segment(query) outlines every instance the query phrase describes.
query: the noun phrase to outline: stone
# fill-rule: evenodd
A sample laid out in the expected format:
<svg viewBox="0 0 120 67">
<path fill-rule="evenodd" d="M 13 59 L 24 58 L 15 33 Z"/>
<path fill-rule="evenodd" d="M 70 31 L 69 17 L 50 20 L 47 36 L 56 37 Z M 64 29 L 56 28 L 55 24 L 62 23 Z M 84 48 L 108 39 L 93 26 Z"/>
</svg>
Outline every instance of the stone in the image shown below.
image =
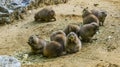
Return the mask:
<svg viewBox="0 0 120 67">
<path fill-rule="evenodd" d="M 0 5 L 0 12 L 7 13 L 9 13 L 8 9 L 7 8 L 7 7 Z"/>
<path fill-rule="evenodd" d="M 15 58 L 11 56 L 3 55 L 1 56 L 0 57 L 0 67 L 21 67 L 21 63 Z"/>
</svg>

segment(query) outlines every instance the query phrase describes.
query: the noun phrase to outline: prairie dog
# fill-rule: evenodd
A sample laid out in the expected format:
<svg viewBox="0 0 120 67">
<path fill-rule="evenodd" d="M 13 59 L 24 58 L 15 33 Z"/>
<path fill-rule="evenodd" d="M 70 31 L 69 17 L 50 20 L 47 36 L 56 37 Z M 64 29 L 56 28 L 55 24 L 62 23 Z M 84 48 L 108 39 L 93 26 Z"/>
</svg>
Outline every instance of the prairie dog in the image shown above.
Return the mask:
<svg viewBox="0 0 120 67">
<path fill-rule="evenodd" d="M 83 25 L 80 29 L 79 34 L 79 35 L 82 39 L 83 40 L 81 41 L 90 42 L 91 39 L 96 33 L 99 29 L 99 25 L 95 22 L 91 22 L 93 23 Z"/>
<path fill-rule="evenodd" d="M 52 21 L 56 21 L 55 15 L 55 11 L 51 8 L 43 8 L 43 9 L 36 13 L 34 17 L 35 21 L 44 21 L 48 22 Z"/>
<path fill-rule="evenodd" d="M 63 49 L 61 44 L 55 41 L 51 41 L 51 42 L 47 44 L 44 48 L 43 55 L 46 57 L 50 58 L 57 57 L 62 55 Z"/>
<path fill-rule="evenodd" d="M 52 41 L 55 41 L 61 44 L 63 48 L 63 51 L 65 51 L 66 39 L 66 35 L 62 30 L 58 30 L 58 31 L 53 32 L 50 37 L 51 42 Z"/>
<path fill-rule="evenodd" d="M 67 41 L 66 48 L 66 52 L 70 54 L 72 53 L 76 53 L 77 52 L 81 49 L 82 45 L 80 40 L 74 32 L 70 32 L 67 36 Z"/>
<path fill-rule="evenodd" d="M 93 14 L 92 13 L 89 9 L 88 11 L 88 8 L 85 8 L 83 11 L 82 16 L 83 20 L 83 24 L 88 24 L 94 22 L 98 23 L 99 25 L 99 19 Z"/>
<path fill-rule="evenodd" d="M 37 35 L 31 35 L 28 40 L 28 44 L 31 48 L 33 53 L 38 54 L 42 54 L 43 53 L 43 49 L 44 47 L 47 43 L 47 41 Z"/>
<path fill-rule="evenodd" d="M 104 22 L 107 16 L 107 12 L 104 10 L 97 10 L 93 9 L 91 10 L 92 14 L 93 14 L 99 19 L 100 23 L 99 22 L 100 26 L 102 26 L 104 25 Z"/>
<path fill-rule="evenodd" d="M 69 24 L 64 30 L 64 31 L 66 35 L 66 36 L 71 32 L 73 32 L 77 34 L 77 36 L 80 29 L 81 28 L 77 25 L 73 25 Z"/>
</svg>

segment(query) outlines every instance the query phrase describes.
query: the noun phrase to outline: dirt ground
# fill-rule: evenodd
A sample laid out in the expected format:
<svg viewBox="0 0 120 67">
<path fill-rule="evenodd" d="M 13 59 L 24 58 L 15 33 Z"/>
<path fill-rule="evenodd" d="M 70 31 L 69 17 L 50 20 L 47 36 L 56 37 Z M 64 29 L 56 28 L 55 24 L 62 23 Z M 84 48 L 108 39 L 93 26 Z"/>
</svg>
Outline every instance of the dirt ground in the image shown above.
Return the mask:
<svg viewBox="0 0 120 67">
<path fill-rule="evenodd" d="M 69 2 L 65 4 L 53 5 L 49 7 L 51 7 L 55 10 L 57 15 L 56 14 L 57 21 L 53 22 L 45 23 L 40 23 L 34 22 L 34 14 L 42 8 L 36 9 L 31 11 L 32 13 L 27 15 L 25 19 L 23 20 L 17 21 L 14 23 L 8 25 L 0 26 L 0 55 L 10 55 L 14 56 L 20 60 L 22 64 L 22 67 L 120 67 L 120 0 L 69 0 Z M 31 50 L 27 43 L 29 36 L 33 34 L 39 34 L 41 37 L 47 39 L 45 40 L 49 40 L 49 35 L 54 31 L 62 29 L 60 30 L 62 30 L 69 24 L 76 24 L 80 25 L 82 21 L 81 14 L 84 7 L 88 7 L 91 9 L 99 9 L 106 10 L 108 13 L 108 15 L 105 21 L 104 27 L 100 27 L 100 33 L 96 34 L 94 38 L 97 38 L 97 40 L 92 43 L 83 43 L 83 45 L 82 50 L 77 53 L 69 55 L 63 56 L 57 58 L 53 58 L 49 59 L 45 58 L 40 55 L 36 55 L 30 56 L 28 54 Z M 99 4 L 96 8 L 94 5 L 94 4 Z M 26 57 L 27 55 L 27 59 Z"/>
</svg>

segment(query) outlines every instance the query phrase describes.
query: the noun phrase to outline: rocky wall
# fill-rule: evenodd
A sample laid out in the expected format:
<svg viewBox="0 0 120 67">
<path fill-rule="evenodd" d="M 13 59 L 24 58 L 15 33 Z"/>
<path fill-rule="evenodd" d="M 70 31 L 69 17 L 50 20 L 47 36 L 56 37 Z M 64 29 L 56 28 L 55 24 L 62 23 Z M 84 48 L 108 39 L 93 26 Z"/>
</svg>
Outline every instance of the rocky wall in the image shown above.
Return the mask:
<svg viewBox="0 0 120 67">
<path fill-rule="evenodd" d="M 0 24 L 9 24 L 13 22 L 15 21 L 13 20 L 17 20 L 24 19 L 24 16 L 23 15 L 27 14 L 27 11 L 30 10 L 35 9 L 41 7 L 45 5 L 52 5 L 56 4 L 54 5 L 62 3 L 65 3 L 69 0 L 0 0 Z"/>
</svg>

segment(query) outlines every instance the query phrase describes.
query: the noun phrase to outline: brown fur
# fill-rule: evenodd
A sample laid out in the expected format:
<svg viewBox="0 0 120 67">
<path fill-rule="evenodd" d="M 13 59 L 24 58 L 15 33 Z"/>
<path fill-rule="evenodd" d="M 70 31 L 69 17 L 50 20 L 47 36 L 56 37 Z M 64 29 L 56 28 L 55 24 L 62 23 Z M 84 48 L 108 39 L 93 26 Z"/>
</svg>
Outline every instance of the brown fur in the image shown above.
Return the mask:
<svg viewBox="0 0 120 67">
<path fill-rule="evenodd" d="M 36 13 L 34 17 L 35 21 L 45 21 L 49 22 L 52 21 L 56 21 L 55 15 L 55 11 L 51 8 L 43 8 L 43 9 Z"/>
<path fill-rule="evenodd" d="M 83 18 L 87 16 L 92 13 L 90 10 L 89 11 L 87 6 L 86 8 L 84 8 L 82 12 L 82 16 Z"/>
<path fill-rule="evenodd" d="M 93 12 L 89 11 L 86 7 L 83 11 L 82 17 L 83 19 L 83 24 L 88 24 L 94 22 L 98 23 L 99 25 L 99 19 L 93 14 L 91 13 Z"/>
<path fill-rule="evenodd" d="M 55 41 L 61 44 L 63 48 L 64 52 L 65 50 L 66 38 L 66 37 L 65 33 L 61 30 L 57 31 L 56 31 L 52 33 L 50 37 L 51 41 Z"/>
<path fill-rule="evenodd" d="M 98 19 L 95 15 L 91 14 L 90 14 L 84 18 L 83 19 L 83 24 L 89 24 L 90 23 L 95 22 L 99 24 L 99 20 Z"/>
<path fill-rule="evenodd" d="M 70 53 L 75 53 L 79 51 L 80 50 L 82 45 L 80 40 L 74 32 L 70 32 L 67 36 L 67 41 L 66 48 L 66 52 L 72 54 Z"/>
<path fill-rule="evenodd" d="M 61 44 L 55 41 L 51 41 L 51 42 L 47 44 L 44 48 L 43 54 L 44 56 L 49 58 L 61 56 L 62 54 L 63 49 Z"/>
<path fill-rule="evenodd" d="M 99 25 L 97 23 L 93 22 L 92 23 L 83 25 L 80 29 L 79 34 L 79 35 L 82 39 L 82 41 L 86 42 L 90 42 L 92 37 L 94 36 L 99 29 Z"/>
<path fill-rule="evenodd" d="M 59 30 L 54 32 L 50 35 L 50 39 L 51 41 L 54 40 L 56 35 L 60 34 L 64 36 L 66 36 L 66 34 L 61 30 Z"/>
<path fill-rule="evenodd" d="M 43 39 L 41 38 L 37 35 L 31 35 L 29 38 L 28 43 L 31 48 L 33 53 L 36 54 L 42 54 L 43 53 L 43 49 L 47 42 Z"/>
<path fill-rule="evenodd" d="M 99 22 L 100 26 L 101 26 L 105 25 L 104 24 L 105 19 L 107 15 L 107 12 L 105 11 L 99 11 L 94 9 L 90 11 L 93 13 L 91 14 L 93 14 L 99 19 L 100 23 Z"/>
<path fill-rule="evenodd" d="M 77 36 L 80 29 L 80 27 L 76 25 L 68 25 L 64 30 L 65 34 L 67 35 L 71 32 L 73 32 L 77 34 Z"/>
</svg>

